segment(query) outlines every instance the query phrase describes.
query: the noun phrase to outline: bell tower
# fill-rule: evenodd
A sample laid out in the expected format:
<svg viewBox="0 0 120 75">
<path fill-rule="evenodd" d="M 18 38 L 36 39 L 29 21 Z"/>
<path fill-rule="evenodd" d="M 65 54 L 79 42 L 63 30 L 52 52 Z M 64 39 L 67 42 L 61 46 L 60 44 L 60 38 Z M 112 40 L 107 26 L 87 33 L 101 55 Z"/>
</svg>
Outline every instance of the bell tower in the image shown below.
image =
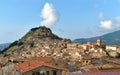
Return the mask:
<svg viewBox="0 0 120 75">
<path fill-rule="evenodd" d="M 101 46 L 102 42 L 101 39 L 97 39 L 97 45 L 100 46 Z"/>
</svg>

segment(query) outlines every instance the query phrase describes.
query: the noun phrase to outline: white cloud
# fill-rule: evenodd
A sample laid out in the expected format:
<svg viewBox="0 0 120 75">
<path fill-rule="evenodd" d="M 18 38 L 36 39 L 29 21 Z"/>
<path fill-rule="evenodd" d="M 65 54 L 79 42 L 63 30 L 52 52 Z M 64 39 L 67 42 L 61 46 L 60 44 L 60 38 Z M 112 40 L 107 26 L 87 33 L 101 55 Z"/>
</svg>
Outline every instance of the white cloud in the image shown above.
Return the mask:
<svg viewBox="0 0 120 75">
<path fill-rule="evenodd" d="M 110 30 L 110 29 L 114 28 L 112 26 L 112 21 L 110 20 L 105 20 L 100 22 L 100 27 L 106 29 Z"/>
<path fill-rule="evenodd" d="M 101 11 L 98 15 L 98 17 L 100 21 L 100 26 L 98 27 L 100 27 L 107 30 L 115 29 L 119 29 L 120 27 L 120 16 L 114 17 L 112 18 L 114 19 L 106 20 L 102 12 Z"/>
<path fill-rule="evenodd" d="M 42 21 L 41 21 L 40 25 L 42 26 L 51 27 L 55 25 L 58 20 L 59 19 L 58 14 L 56 10 L 53 5 L 54 4 L 48 3 L 47 2 L 44 6 L 44 8 L 42 9 L 40 17 L 44 20 Z"/>
</svg>

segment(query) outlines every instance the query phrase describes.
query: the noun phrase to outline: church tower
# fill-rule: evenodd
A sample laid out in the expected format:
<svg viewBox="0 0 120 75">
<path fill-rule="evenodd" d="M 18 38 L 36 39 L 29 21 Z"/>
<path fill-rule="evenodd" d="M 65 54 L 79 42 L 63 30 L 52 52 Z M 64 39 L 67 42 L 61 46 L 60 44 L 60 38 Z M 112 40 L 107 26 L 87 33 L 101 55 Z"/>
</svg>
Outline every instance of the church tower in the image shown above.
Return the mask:
<svg viewBox="0 0 120 75">
<path fill-rule="evenodd" d="M 102 42 L 101 39 L 97 39 L 97 45 L 100 46 L 101 46 Z"/>
</svg>

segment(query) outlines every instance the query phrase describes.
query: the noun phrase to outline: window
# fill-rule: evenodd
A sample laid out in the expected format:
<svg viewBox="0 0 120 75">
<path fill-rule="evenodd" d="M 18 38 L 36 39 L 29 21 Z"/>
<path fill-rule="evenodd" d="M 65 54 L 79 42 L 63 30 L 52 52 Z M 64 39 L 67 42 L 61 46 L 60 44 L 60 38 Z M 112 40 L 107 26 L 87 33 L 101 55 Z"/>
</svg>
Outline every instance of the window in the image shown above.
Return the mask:
<svg viewBox="0 0 120 75">
<path fill-rule="evenodd" d="M 86 62 L 87 63 L 88 63 L 87 59 Z"/>
<path fill-rule="evenodd" d="M 39 72 L 36 72 L 32 73 L 32 75 L 40 75 L 40 73 Z"/>
</svg>

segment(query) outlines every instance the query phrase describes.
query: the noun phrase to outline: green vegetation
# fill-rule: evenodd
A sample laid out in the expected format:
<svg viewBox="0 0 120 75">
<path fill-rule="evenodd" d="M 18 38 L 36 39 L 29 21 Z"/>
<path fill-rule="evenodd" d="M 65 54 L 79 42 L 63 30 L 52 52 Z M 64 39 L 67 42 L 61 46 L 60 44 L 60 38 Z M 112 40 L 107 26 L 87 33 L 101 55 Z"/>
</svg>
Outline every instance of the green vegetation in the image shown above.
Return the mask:
<svg viewBox="0 0 120 75">
<path fill-rule="evenodd" d="M 19 42 L 18 43 L 19 47 L 20 46 L 24 44 L 24 43 L 25 42 L 21 41 Z"/>
<path fill-rule="evenodd" d="M 3 54 L 9 55 L 13 52 L 17 50 L 18 48 L 18 46 L 14 46 L 10 48 Z"/>
</svg>

